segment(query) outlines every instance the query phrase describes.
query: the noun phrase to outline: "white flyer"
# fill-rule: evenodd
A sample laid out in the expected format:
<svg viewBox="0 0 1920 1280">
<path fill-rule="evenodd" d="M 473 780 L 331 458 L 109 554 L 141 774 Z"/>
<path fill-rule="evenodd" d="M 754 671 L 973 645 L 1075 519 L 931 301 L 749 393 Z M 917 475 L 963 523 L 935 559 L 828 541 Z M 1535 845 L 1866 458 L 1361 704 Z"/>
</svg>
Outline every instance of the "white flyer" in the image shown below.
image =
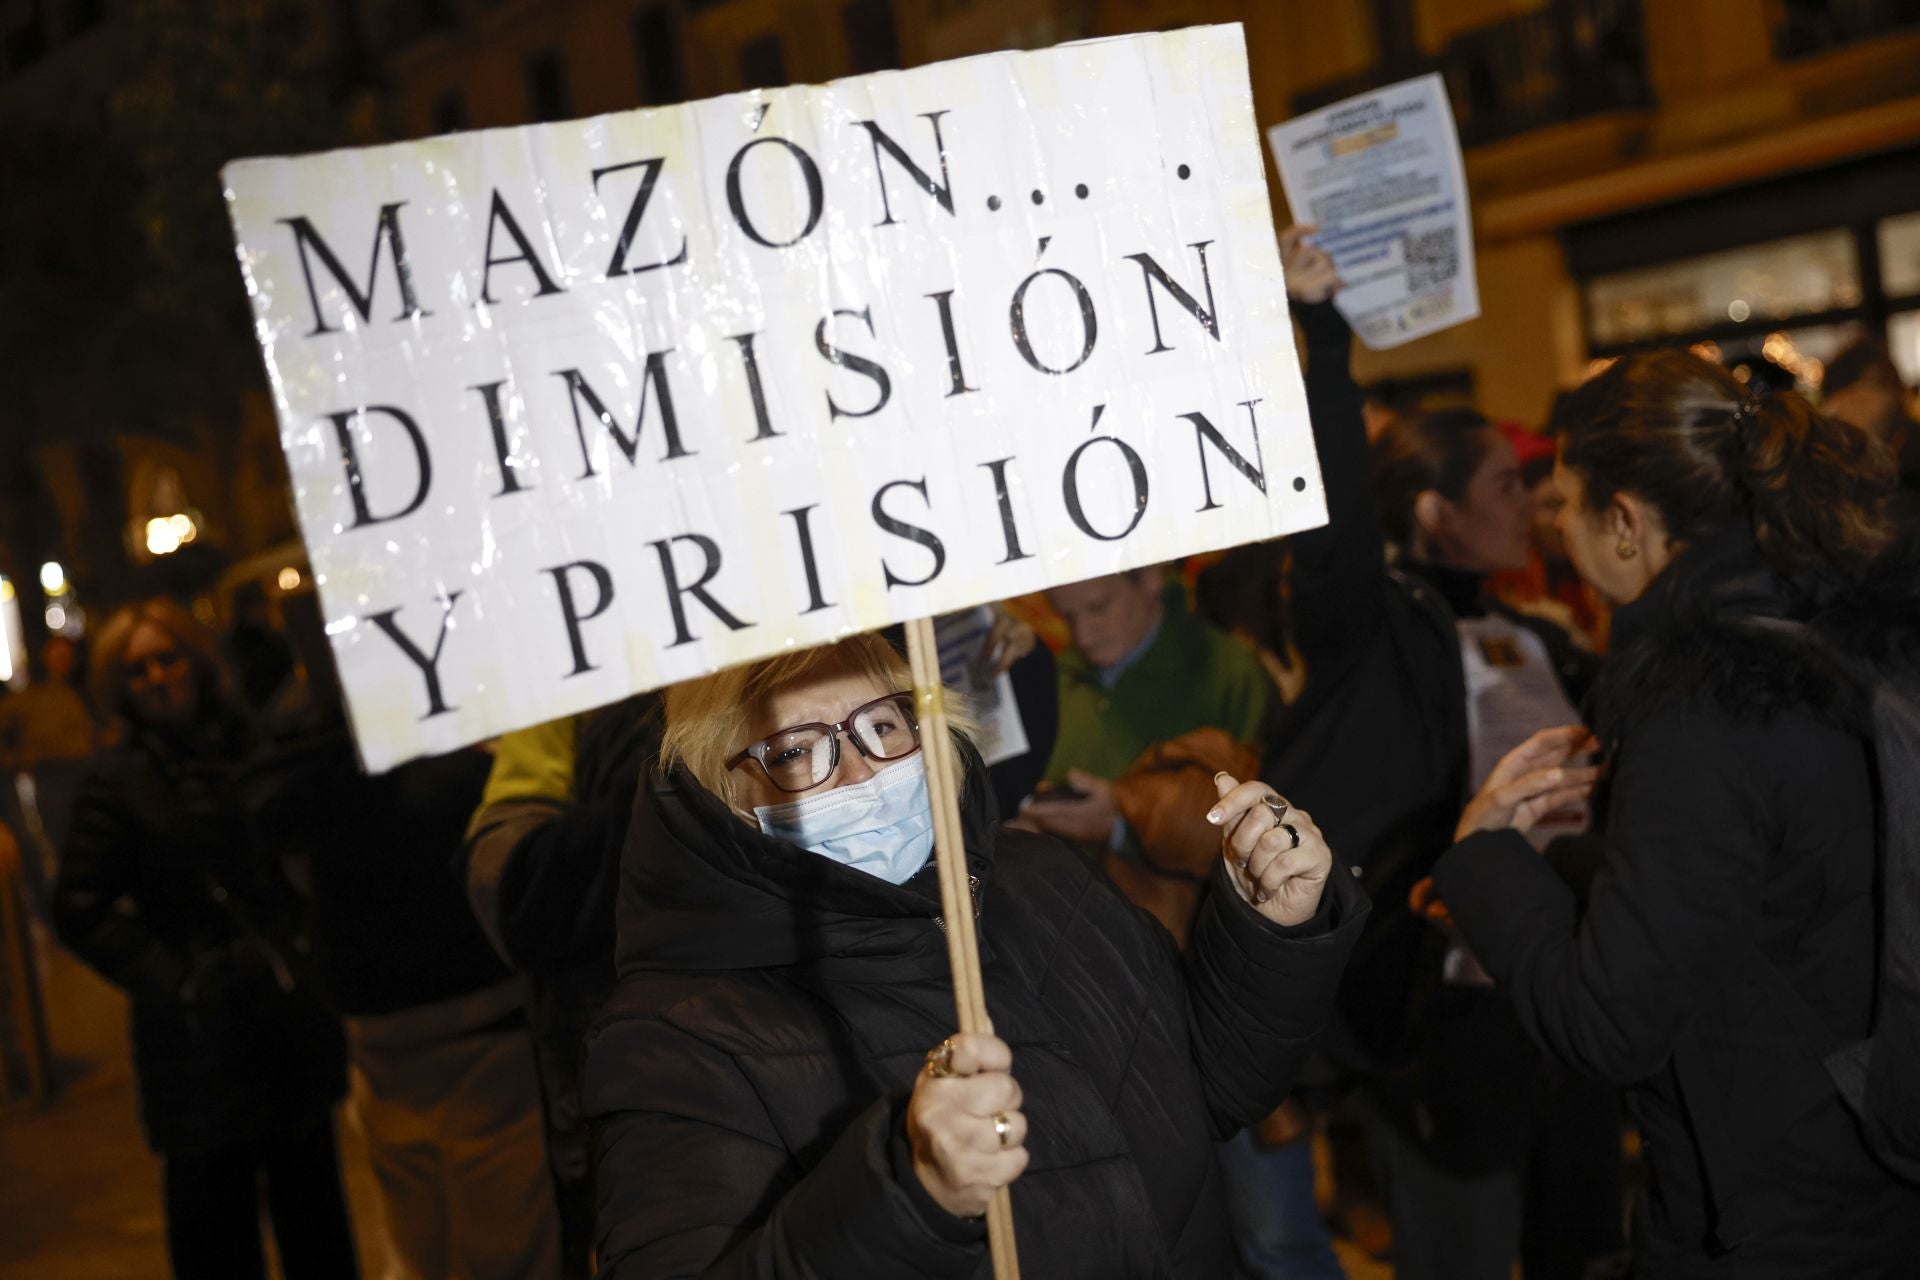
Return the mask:
<svg viewBox="0 0 1920 1280">
<path fill-rule="evenodd" d="M 1444 82 L 1436 73 L 1363 94 L 1270 128 L 1267 135 L 1294 218 L 1317 226 L 1315 241 L 1331 254 L 1346 286 L 1335 301 L 1362 341 L 1372 349 L 1390 349 L 1480 315 L 1469 203 L 1460 146 Z"/>
<path fill-rule="evenodd" d="M 987 766 L 1025 755 L 1031 748 L 1009 674 L 994 671 L 988 651 L 995 611 L 986 605 L 936 617 L 934 627 L 943 684 L 962 695 L 968 712 L 976 722 L 973 740 Z"/>
</svg>

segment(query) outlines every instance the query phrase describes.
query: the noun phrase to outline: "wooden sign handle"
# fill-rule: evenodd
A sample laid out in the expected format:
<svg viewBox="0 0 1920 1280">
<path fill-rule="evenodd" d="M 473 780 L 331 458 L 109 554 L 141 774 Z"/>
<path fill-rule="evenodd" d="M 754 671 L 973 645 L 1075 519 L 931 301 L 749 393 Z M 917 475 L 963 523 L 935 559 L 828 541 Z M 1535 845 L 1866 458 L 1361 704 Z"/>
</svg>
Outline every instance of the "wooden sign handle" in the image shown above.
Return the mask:
<svg viewBox="0 0 1920 1280">
<path fill-rule="evenodd" d="M 955 996 L 958 1028 L 962 1033 L 992 1031 L 986 1008 L 960 812 L 955 749 L 949 729 L 933 625 L 929 618 L 906 623 L 906 638 L 934 822 L 935 852 Z M 1002 1188 L 992 1197 L 986 1215 L 994 1280 L 1017 1280 L 1020 1276 L 1008 1188 Z"/>
</svg>

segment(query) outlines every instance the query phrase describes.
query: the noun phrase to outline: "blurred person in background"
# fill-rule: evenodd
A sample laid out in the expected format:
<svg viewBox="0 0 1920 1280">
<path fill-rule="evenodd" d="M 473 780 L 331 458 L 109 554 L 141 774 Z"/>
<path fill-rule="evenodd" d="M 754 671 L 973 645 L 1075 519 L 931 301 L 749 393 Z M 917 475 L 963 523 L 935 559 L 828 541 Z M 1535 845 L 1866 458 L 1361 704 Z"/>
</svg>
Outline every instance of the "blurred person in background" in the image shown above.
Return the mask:
<svg viewBox="0 0 1920 1280">
<path fill-rule="evenodd" d="M 1910 538 L 1920 529 L 1920 423 L 1914 419 L 1908 390 L 1883 343 L 1864 336 L 1842 351 L 1826 368 L 1823 384 L 1822 412 L 1873 434 L 1893 453 L 1898 472 L 1900 490 L 1894 515 L 1901 537 Z"/>
<path fill-rule="evenodd" d="M 1051 589 L 1046 595 L 1069 629 L 1072 644 L 1058 659 L 1059 729 L 1042 783 L 1020 815 L 1024 824 L 1097 852 L 1137 853 L 1138 841 L 1129 831 L 1114 796 L 1113 784 L 1148 748 L 1206 726 L 1220 729 L 1234 742 L 1254 742 L 1276 699 L 1274 689 L 1251 647 L 1213 628 L 1189 609 L 1183 584 L 1169 583 L 1160 567 L 1149 567 Z"/>
<path fill-rule="evenodd" d="M 227 650 L 231 655 L 241 695 L 248 706 L 257 710 L 267 707 L 296 671 L 294 648 L 272 621 L 272 613 L 262 583 L 249 579 L 236 586 L 232 599 L 233 619 L 226 638 Z"/>
<path fill-rule="evenodd" d="M 76 640 L 55 633 L 42 644 L 34 677 L 27 687 L 0 699 L 0 773 L 8 790 L 0 812 L 21 833 L 21 856 L 30 902 L 37 911 L 45 912 L 46 885 L 67 832 L 80 780 L 100 738 L 93 713 L 81 691 L 83 655 Z"/>
<path fill-rule="evenodd" d="M 1889 553 L 1892 465 L 1878 439 L 1817 414 L 1796 393 L 1761 395 L 1692 353 L 1672 351 L 1625 357 L 1576 391 L 1564 419 L 1556 481 L 1566 501 L 1560 520 L 1574 563 L 1617 607 L 1614 650 L 1595 700 L 1594 726 L 1611 762 L 1603 799 L 1605 857 L 1584 909 L 1523 836 L 1583 775 L 1568 762 L 1589 745 L 1582 727 L 1544 735 L 1510 755 L 1458 824 L 1459 843 L 1439 864 L 1434 883 L 1452 921 L 1540 1046 L 1576 1071 L 1625 1086 L 1652 1173 L 1636 1218 L 1637 1265 L 1647 1276 L 1909 1277 L 1920 1254 L 1920 1189 L 1900 1183 L 1871 1155 L 1823 1060 L 1867 1035 L 1875 1006 L 1880 924 L 1874 763 L 1849 692 L 1804 636 L 1818 635 L 1840 652 L 1911 658 L 1920 650 L 1920 606 L 1912 564 Z M 1912 788 L 1914 779 L 1882 777 L 1879 788 Z"/>
<path fill-rule="evenodd" d="M 506 734 L 497 743 L 489 776 L 453 865 L 476 920 L 503 960 L 530 979 L 529 1007 L 545 1111 L 547 1144 L 562 1228 L 563 1274 L 573 1280 L 591 1274 L 595 1199 L 592 1142 L 581 1106 L 581 1077 L 588 1033 L 613 986 L 615 974 L 615 912 L 620 860 L 642 775 L 658 753 L 660 695 L 648 692 L 604 708 Z"/>
<path fill-rule="evenodd" d="M 1323 1051 L 1356 1075 L 1374 1171 L 1388 1202 L 1395 1273 L 1403 1280 L 1508 1280 L 1517 1258 L 1530 1280 L 1577 1276 L 1621 1250 L 1618 1105 L 1611 1092 L 1555 1067 L 1527 1039 L 1518 1021 L 1468 955 L 1411 908 L 1407 895 L 1451 844 L 1455 824 L 1473 791 L 1512 746 L 1573 716 L 1598 664 L 1560 628 L 1505 608 L 1486 592 L 1488 576 L 1525 567 L 1532 548 L 1532 503 L 1512 443 L 1474 410 L 1446 409 L 1396 418 L 1370 450 L 1349 365 L 1351 332 L 1330 299 L 1339 285 L 1301 227 L 1281 237 L 1288 280 L 1316 278 L 1294 309 L 1306 339 L 1308 400 L 1331 523 L 1292 538 L 1291 619 L 1308 674 L 1303 694 L 1279 718 L 1263 775 L 1284 794 L 1309 797 L 1350 845 L 1376 907 L 1341 986 L 1341 1016 Z"/>
<path fill-rule="evenodd" d="M 99 632 L 93 676 L 95 702 L 120 731 L 82 785 L 53 900 L 53 920 L 62 942 L 129 996 L 142 1125 L 164 1168 L 168 1250 L 179 1280 L 264 1280 L 260 1202 L 262 1186 L 283 1270 L 289 1280 L 338 1280 L 358 1273 L 334 1144 L 332 1109 L 345 1090 L 344 1050 L 339 1025 L 317 994 L 298 906 L 280 865 L 257 836 L 255 796 L 263 780 L 251 772 L 259 742 L 211 636 L 178 603 L 160 599 L 118 610 Z"/>
<path fill-rule="evenodd" d="M 266 820 L 276 848 L 302 859 L 312 884 L 315 947 L 329 997 L 344 1018 L 350 1064 L 350 1114 L 365 1138 L 389 1261 L 386 1280 L 552 1280 L 561 1265 L 560 1223 L 547 1156 L 539 1080 L 526 1010 L 526 981 L 511 974 L 476 922 L 452 865 L 491 768 L 492 756 L 476 747 L 410 761 L 377 776 L 361 772 L 328 654 L 322 645 L 306 655 L 303 705 L 277 723 L 268 771 L 291 781 L 275 791 Z"/>
<path fill-rule="evenodd" d="M 989 764 L 988 777 L 1001 812 L 1011 815 L 1043 779 L 1058 733 L 1059 696 L 1055 658 L 1032 626 L 1000 604 L 991 605 L 992 620 L 982 646 L 966 673 L 970 685 L 989 685 L 1004 675 L 1008 678 L 1013 704 L 1029 746 L 1026 751 Z M 904 629 L 889 628 L 886 633 L 889 642 L 904 652 Z M 998 711 L 973 703 L 975 710 Z"/>
<path fill-rule="evenodd" d="M 1281 703 L 1291 703 L 1303 689 L 1306 673 L 1293 637 L 1286 578 L 1289 562 L 1285 539 L 1272 542 L 1248 544 L 1230 549 L 1198 573 L 1195 584 L 1196 607 L 1201 617 L 1214 627 L 1252 646 Z"/>
<path fill-rule="evenodd" d="M 680 684 L 668 690 L 663 765 L 641 796 L 622 869 L 619 984 L 590 1049 L 585 1092 L 599 1147 L 600 1258 L 607 1277 L 792 1275 L 974 1277 L 987 1269 L 983 1213 L 996 1188 L 1020 1180 L 1012 1202 L 1025 1274 L 1039 1276 L 1226 1276 L 1233 1263 L 1213 1144 L 1273 1109 L 1319 1028 L 1365 901 L 1305 813 L 1283 808 L 1267 786 L 1221 777 L 1203 814 L 1216 834 L 1209 886 L 1184 957 L 1087 862 L 1057 841 L 1000 825 L 980 757 L 956 734 L 965 852 L 977 899 L 985 996 L 995 1033 L 951 1037 L 954 1004 L 938 887 L 926 770 L 905 661 L 877 635 L 864 635 Z"/>
<path fill-rule="evenodd" d="M 1500 572 L 1489 577 L 1486 588 L 1495 598 L 1517 612 L 1549 621 L 1586 649 L 1604 653 L 1607 606 L 1579 576 L 1569 560 L 1556 522 L 1562 503 L 1553 483 L 1554 446 L 1550 422 L 1548 432 L 1537 432 L 1511 421 L 1496 424 L 1515 452 L 1532 507 L 1531 546 L 1527 564 L 1521 569 Z"/>
<path fill-rule="evenodd" d="M 43 643 L 34 677 L 26 688 L 12 693 L 0 706 L 0 768 L 10 772 L 30 771 L 47 762 L 83 760 L 93 753 L 98 739 L 94 718 L 79 687 L 81 654 L 77 643 L 65 635 L 52 635 Z"/>
</svg>

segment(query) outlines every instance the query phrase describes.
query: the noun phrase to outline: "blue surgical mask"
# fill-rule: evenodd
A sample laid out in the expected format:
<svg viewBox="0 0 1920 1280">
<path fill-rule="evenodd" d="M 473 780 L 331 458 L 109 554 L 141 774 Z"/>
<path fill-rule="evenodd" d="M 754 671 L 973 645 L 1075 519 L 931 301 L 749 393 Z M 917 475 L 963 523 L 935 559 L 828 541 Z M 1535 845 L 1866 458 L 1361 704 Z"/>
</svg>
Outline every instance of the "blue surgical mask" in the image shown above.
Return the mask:
<svg viewBox="0 0 1920 1280">
<path fill-rule="evenodd" d="M 814 796 L 754 809 L 761 831 L 896 885 L 905 883 L 925 865 L 934 846 L 933 823 L 923 755 L 917 753 L 863 780 Z"/>
</svg>

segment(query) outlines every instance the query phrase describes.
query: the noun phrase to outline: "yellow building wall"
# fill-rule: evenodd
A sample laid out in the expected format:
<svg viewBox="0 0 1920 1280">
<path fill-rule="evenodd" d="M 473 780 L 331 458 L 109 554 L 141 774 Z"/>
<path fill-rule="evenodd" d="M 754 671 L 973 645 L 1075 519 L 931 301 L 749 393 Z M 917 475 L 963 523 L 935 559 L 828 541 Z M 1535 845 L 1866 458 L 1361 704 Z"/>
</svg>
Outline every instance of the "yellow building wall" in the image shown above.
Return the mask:
<svg viewBox="0 0 1920 1280">
<path fill-rule="evenodd" d="M 1558 238 L 1544 235 L 1480 248 L 1477 265 L 1482 317 L 1391 351 L 1375 352 L 1356 347 L 1355 374 L 1363 382 L 1467 369 L 1473 374 L 1475 405 L 1493 418 L 1540 426 L 1556 391 L 1579 381 L 1588 362 L 1581 325 L 1578 286 L 1568 272 Z"/>
<path fill-rule="evenodd" d="M 1570 122 L 1469 151 L 1467 161 L 1473 204 L 1482 211 L 1657 157 L 1717 149 L 1834 111 L 1920 91 L 1920 38 L 1888 39 L 1797 62 L 1780 64 L 1771 49 L 1782 0 L 1644 0 L 1645 42 L 1654 109 Z M 1041 46 L 1072 38 L 1238 20 L 1245 26 L 1257 117 L 1263 128 L 1290 116 L 1296 94 L 1369 71 L 1380 57 L 1373 3 L 1354 0 L 894 0 L 902 61 L 908 66 L 1006 48 Z M 1364 379 L 1464 370 L 1471 372 L 1482 407 L 1495 416 L 1536 422 L 1557 389 L 1578 380 L 1588 364 L 1576 283 L 1569 277 L 1554 225 L 1536 218 L 1519 231 L 1506 230 L 1477 242 L 1483 318 L 1392 352 L 1360 354 L 1356 367 Z M 462 92 L 473 127 L 519 123 L 528 117 L 524 58 L 537 47 L 558 47 L 566 59 L 574 110 L 581 115 L 627 107 L 639 94 L 632 22 L 638 5 L 617 0 L 555 0 L 484 11 L 461 40 L 432 35 L 399 59 L 395 98 L 408 132 L 426 133 L 434 101 L 449 88 Z M 847 73 L 849 62 L 838 0 L 726 0 L 681 13 L 685 79 L 691 98 L 737 90 L 741 47 L 766 34 L 778 35 L 790 80 L 819 81 Z M 1465 32 L 1545 8 L 1549 0 L 1412 0 L 1416 43 L 1431 55 Z M 1269 158 L 1277 224 L 1286 214 Z"/>
<path fill-rule="evenodd" d="M 1416 42 L 1426 53 L 1438 53 L 1457 35 L 1511 18 L 1548 8 L 1547 0 L 1417 0 L 1412 7 Z"/>
</svg>

